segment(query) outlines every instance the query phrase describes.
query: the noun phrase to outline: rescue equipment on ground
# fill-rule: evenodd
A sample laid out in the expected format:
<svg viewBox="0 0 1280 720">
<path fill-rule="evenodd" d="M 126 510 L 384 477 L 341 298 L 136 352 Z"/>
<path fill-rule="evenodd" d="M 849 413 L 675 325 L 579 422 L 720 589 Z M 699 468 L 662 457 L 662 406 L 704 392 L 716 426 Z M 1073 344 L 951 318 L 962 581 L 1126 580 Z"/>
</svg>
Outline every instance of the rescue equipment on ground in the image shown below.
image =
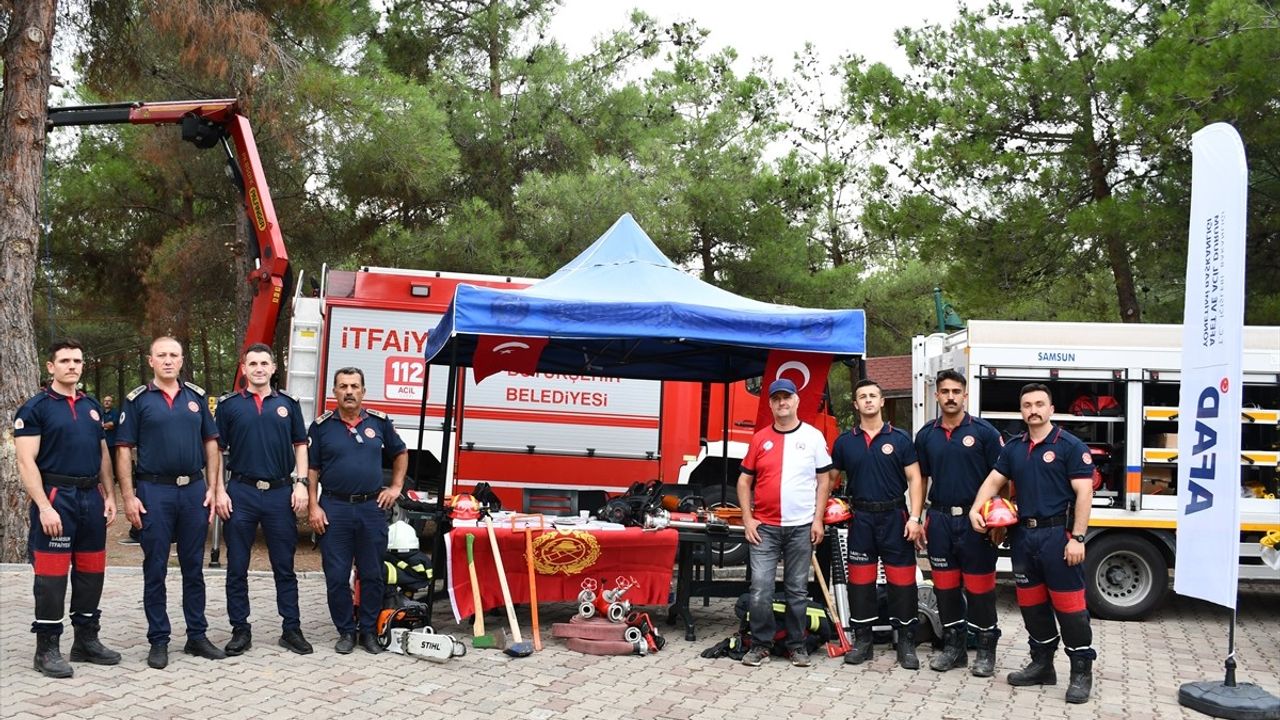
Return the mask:
<svg viewBox="0 0 1280 720">
<path fill-rule="evenodd" d="M 380 612 L 376 626 L 378 643 L 383 648 L 397 654 L 413 656 L 442 664 L 455 657 L 466 655 L 466 646 L 451 635 L 437 634 L 429 624 L 429 616 L 426 604 L 408 601 L 400 607 L 386 608 Z"/>
<path fill-rule="evenodd" d="M 638 584 L 635 579 L 620 576 L 615 580 L 613 589 L 603 589 L 603 582 L 591 578 L 583 579 L 582 590 L 578 595 L 579 609 L 578 616 L 586 620 L 597 615 L 612 622 L 621 624 L 631 611 L 631 603 L 622 599 L 627 592 Z"/>
</svg>

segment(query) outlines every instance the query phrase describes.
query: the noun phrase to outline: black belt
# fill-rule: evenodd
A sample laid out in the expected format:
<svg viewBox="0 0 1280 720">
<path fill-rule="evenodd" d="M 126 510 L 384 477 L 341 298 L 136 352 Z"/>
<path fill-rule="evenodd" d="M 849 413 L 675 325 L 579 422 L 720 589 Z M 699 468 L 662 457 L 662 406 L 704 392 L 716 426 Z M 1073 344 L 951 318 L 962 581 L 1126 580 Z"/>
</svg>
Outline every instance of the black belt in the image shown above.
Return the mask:
<svg viewBox="0 0 1280 720">
<path fill-rule="evenodd" d="M 272 479 L 251 477 L 240 473 L 233 472 L 230 477 L 233 482 L 237 482 L 254 486 L 257 489 L 263 491 L 287 486 L 291 483 L 291 479 L 287 477 L 279 479 Z"/>
<path fill-rule="evenodd" d="M 354 504 L 361 503 L 376 499 L 381 490 L 367 493 L 344 493 L 326 490 L 322 490 L 321 497 L 337 500 Z"/>
<path fill-rule="evenodd" d="M 952 506 L 932 504 L 929 507 L 930 510 L 954 517 L 963 516 L 967 516 L 969 507 L 960 506 Z"/>
<path fill-rule="evenodd" d="M 1019 523 L 1022 527 L 1033 528 L 1061 526 L 1065 526 L 1068 522 L 1068 516 L 1065 514 L 1055 516 L 1038 518 L 1034 517 L 1024 517 L 1019 519 Z"/>
<path fill-rule="evenodd" d="M 142 482 L 147 482 L 166 485 L 173 485 L 181 487 L 203 480 L 203 475 L 201 470 L 188 475 L 168 475 L 146 474 L 136 474 L 136 479 Z"/>
<path fill-rule="evenodd" d="M 854 511 L 873 512 L 881 512 L 893 510 L 905 510 L 905 501 L 899 500 L 884 501 L 880 502 L 855 500 L 851 503 Z"/>
<path fill-rule="evenodd" d="M 89 476 L 70 476 L 51 473 L 41 473 L 42 484 L 60 487 L 72 487 L 82 489 L 89 489 L 99 484 L 99 478 L 97 475 Z"/>
</svg>

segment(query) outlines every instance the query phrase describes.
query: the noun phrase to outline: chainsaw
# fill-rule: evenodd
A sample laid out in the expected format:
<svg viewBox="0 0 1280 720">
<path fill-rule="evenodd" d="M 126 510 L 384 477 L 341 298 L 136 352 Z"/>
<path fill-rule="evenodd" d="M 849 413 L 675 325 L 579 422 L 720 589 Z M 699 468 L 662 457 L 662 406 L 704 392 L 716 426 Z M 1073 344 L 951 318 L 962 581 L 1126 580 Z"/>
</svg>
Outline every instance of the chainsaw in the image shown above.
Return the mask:
<svg viewBox="0 0 1280 720">
<path fill-rule="evenodd" d="M 460 657 L 466 655 L 466 645 L 450 635 L 436 634 L 430 625 L 426 604 L 414 601 L 406 601 L 401 607 L 382 609 L 377 620 L 377 641 L 381 647 L 393 653 L 418 657 L 443 664 L 454 657 Z"/>
</svg>

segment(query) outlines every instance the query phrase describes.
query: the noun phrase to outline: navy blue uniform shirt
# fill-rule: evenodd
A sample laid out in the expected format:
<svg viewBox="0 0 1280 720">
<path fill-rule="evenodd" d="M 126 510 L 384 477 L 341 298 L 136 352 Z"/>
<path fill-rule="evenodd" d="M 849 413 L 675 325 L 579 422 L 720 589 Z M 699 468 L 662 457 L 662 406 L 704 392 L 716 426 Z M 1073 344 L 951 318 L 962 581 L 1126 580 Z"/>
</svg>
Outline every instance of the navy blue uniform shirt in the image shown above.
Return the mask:
<svg viewBox="0 0 1280 720">
<path fill-rule="evenodd" d="M 1009 441 L 1002 450 L 995 466 L 996 470 L 1013 481 L 1019 518 L 1045 518 L 1064 514 L 1076 498 L 1070 484 L 1071 479 L 1092 479 L 1093 467 L 1089 449 L 1081 440 L 1055 425 L 1044 440 L 1034 444 L 1025 432 Z"/>
<path fill-rule="evenodd" d="M 102 423 L 113 423 L 113 427 L 109 429 L 104 428 L 106 435 L 106 439 L 108 446 L 113 447 L 115 446 L 116 427 L 119 419 L 119 409 L 113 406 L 112 408 L 103 410 L 101 414 Z"/>
<path fill-rule="evenodd" d="M 383 459 L 389 460 L 408 450 L 397 433 L 390 418 L 376 410 L 372 412 L 362 409 L 357 424 L 349 425 L 335 412 L 327 412 L 312 423 L 308 432 L 308 448 L 309 468 L 318 471 L 323 490 L 348 494 L 358 494 L 376 492 L 384 486 L 382 470 Z"/>
<path fill-rule="evenodd" d="M 877 435 L 870 437 L 858 425 L 837 437 L 832 452 L 834 468 L 847 474 L 849 481 L 847 492 L 853 500 L 871 502 L 884 502 L 902 498 L 907 489 L 906 467 L 917 462 L 915 449 L 907 432 L 886 423 Z"/>
<path fill-rule="evenodd" d="M 49 388 L 32 397 L 16 412 L 14 424 L 14 437 L 39 436 L 42 440 L 35 460 L 40 472 L 79 477 L 97 476 L 101 469 L 101 443 L 105 437 L 101 424 L 101 409 L 96 400 L 78 391 L 74 398 L 62 395 Z"/>
<path fill-rule="evenodd" d="M 204 441 L 218 438 L 218 432 L 203 394 L 186 383 L 180 384 L 177 394 L 171 397 L 151 382 L 132 391 L 122 407 L 116 441 L 117 447 L 136 447 L 138 454 L 137 474 L 194 475 L 205 466 Z"/>
<path fill-rule="evenodd" d="M 923 477 L 932 478 L 928 499 L 931 505 L 968 507 L 973 501 L 982 483 L 996 463 L 1003 444 L 1000 433 L 987 421 L 972 416 L 966 412 L 956 428 L 949 430 L 943 426 L 941 417 L 923 426 L 915 438 L 915 445 Z"/>
<path fill-rule="evenodd" d="M 228 470 L 256 479 L 278 480 L 289 476 L 296 464 L 293 448 L 307 443 L 307 434 L 300 407 L 292 397 L 274 390 L 264 397 L 244 390 L 223 395 L 219 400 L 215 419 L 221 448 L 229 449 Z"/>
</svg>

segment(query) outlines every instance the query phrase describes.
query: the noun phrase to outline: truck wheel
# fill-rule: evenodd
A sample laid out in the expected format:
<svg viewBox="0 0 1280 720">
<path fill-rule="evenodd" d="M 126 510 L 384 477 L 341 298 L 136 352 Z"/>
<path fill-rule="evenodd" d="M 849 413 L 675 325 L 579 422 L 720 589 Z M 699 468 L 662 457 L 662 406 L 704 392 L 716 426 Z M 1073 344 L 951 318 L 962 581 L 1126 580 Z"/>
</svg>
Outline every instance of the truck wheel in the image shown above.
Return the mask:
<svg viewBox="0 0 1280 720">
<path fill-rule="evenodd" d="M 748 558 L 748 545 L 745 541 L 735 543 L 729 542 L 721 543 L 712 541 L 712 563 L 717 566 L 728 566 L 745 565 Z M 702 493 L 708 508 L 713 509 L 721 507 L 740 508 L 735 485 L 727 486 L 722 496 L 719 482 L 704 486 Z"/>
<path fill-rule="evenodd" d="M 1088 610 L 1098 618 L 1116 620 L 1136 620 L 1145 617 L 1158 605 L 1168 588 L 1168 565 L 1163 555 L 1150 541 L 1137 535 L 1122 533 L 1105 534 L 1087 545 L 1084 568 Z"/>
</svg>

